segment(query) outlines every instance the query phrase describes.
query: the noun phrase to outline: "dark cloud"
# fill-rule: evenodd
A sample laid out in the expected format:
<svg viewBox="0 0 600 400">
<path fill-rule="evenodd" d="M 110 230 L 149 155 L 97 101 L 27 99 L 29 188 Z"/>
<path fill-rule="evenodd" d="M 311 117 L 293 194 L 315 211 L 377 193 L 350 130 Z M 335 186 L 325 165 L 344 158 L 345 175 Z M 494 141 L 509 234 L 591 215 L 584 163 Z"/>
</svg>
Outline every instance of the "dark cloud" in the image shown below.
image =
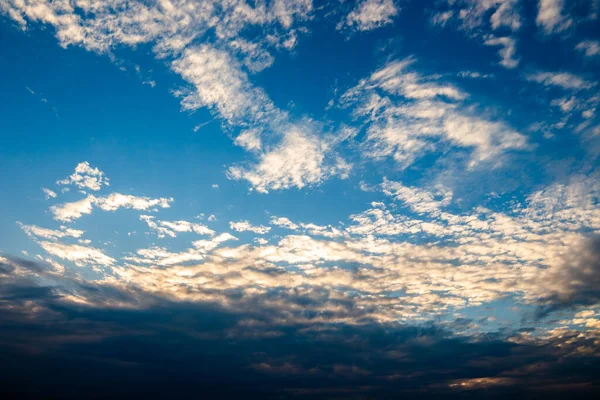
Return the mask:
<svg viewBox="0 0 600 400">
<path fill-rule="evenodd" d="M 565 255 L 562 263 L 548 274 L 548 278 L 544 283 L 548 285 L 550 294 L 542 300 L 542 305 L 538 308 L 537 317 L 543 317 L 553 312 L 568 308 L 594 305 L 600 303 L 600 236 L 592 236 L 573 248 Z"/>
<path fill-rule="evenodd" d="M 579 338 L 574 334 L 539 345 L 533 342 L 517 343 L 498 336 L 460 337 L 432 324 L 422 326 L 370 323 L 351 325 L 317 322 L 274 324 L 260 303 L 249 303 L 239 310 L 225 309 L 216 304 L 171 302 L 163 299 L 144 299 L 139 303 L 148 305 L 137 309 L 84 305 L 65 301 L 65 287 L 99 301 L 104 296 L 121 299 L 141 298 L 142 294 L 128 289 L 63 281 L 60 286 L 46 287 L 33 280 L 21 279 L 19 283 L 1 284 L 0 315 L 0 393 L 26 398 L 111 398 L 143 396 L 153 398 L 278 398 L 345 399 L 454 397 L 494 397 L 511 396 L 550 398 L 566 393 L 588 395 L 599 391 L 600 361 L 597 356 L 577 349 L 598 347 L 594 340 Z M 10 266 L 23 268 L 18 260 L 11 259 Z M 300 295 L 295 304 L 311 304 Z M 45 265 L 36 265 L 35 270 L 44 272 Z"/>
<path fill-rule="evenodd" d="M 0 275 L 8 275 L 13 272 L 16 270 L 15 264 L 22 268 L 30 271 L 39 273 L 44 272 L 50 267 L 47 264 L 42 262 L 29 260 L 17 257 L 11 257 L 6 260 L 13 261 L 10 263 L 3 261 L 0 257 Z"/>
</svg>

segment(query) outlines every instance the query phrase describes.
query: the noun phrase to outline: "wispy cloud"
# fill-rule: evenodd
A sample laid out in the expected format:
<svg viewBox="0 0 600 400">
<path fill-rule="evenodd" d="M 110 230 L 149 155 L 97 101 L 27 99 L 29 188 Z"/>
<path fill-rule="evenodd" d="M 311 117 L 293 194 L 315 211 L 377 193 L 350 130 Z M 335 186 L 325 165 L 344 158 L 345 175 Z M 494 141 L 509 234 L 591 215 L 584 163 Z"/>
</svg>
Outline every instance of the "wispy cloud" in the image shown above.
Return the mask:
<svg viewBox="0 0 600 400">
<path fill-rule="evenodd" d="M 469 166 L 473 167 L 482 161 L 494 161 L 494 158 L 509 150 L 527 149 L 528 145 L 525 137 L 500 121 L 491 121 L 474 115 L 468 108 L 476 105 L 468 103 L 468 94 L 452 84 L 438 81 L 438 77 L 420 75 L 412 66 L 416 60 L 407 59 L 399 61 L 392 61 L 376 71 L 342 96 L 342 104 L 356 104 L 354 114 L 368 120 L 365 148 L 365 155 L 374 159 L 391 157 L 404 169 L 424 154 L 432 151 L 438 146 L 433 139 L 440 138 L 454 146 L 474 149 Z"/>
<path fill-rule="evenodd" d="M 53 191 L 49 189 L 45 188 L 40 189 L 43 191 L 46 199 L 47 200 L 58 197 L 57 196 L 57 194 Z"/>
<path fill-rule="evenodd" d="M 539 0 L 538 5 L 538 11 L 536 19 L 536 24 L 543 29 L 544 34 L 550 34 L 564 31 L 572 25 L 573 21 L 571 17 L 566 13 L 564 0 Z"/>
<path fill-rule="evenodd" d="M 588 89 L 594 86 L 594 83 L 588 81 L 574 74 L 566 72 L 539 72 L 527 75 L 526 78 L 531 81 L 537 82 L 546 86 L 553 86 L 565 89 Z"/>
<path fill-rule="evenodd" d="M 347 28 L 362 31 L 369 31 L 392 23 L 394 18 L 399 14 L 400 10 L 394 0 L 363 0 L 349 13 L 345 17 L 337 26 L 337 30 Z"/>
<path fill-rule="evenodd" d="M 152 198 L 140 196 L 126 195 L 118 193 L 113 193 L 104 197 L 98 197 L 90 195 L 83 199 L 75 202 L 65 203 L 53 206 L 50 209 L 56 220 L 68 222 L 81 217 L 92 212 L 95 206 L 105 211 L 115 211 L 120 208 L 125 208 L 139 210 L 153 210 L 159 208 L 168 208 L 173 200 L 172 198 Z"/>
<path fill-rule="evenodd" d="M 576 47 L 576 49 L 584 53 L 585 56 L 588 57 L 600 56 L 600 42 L 598 41 L 586 40 L 588 41 L 583 41 L 579 43 Z"/>
</svg>

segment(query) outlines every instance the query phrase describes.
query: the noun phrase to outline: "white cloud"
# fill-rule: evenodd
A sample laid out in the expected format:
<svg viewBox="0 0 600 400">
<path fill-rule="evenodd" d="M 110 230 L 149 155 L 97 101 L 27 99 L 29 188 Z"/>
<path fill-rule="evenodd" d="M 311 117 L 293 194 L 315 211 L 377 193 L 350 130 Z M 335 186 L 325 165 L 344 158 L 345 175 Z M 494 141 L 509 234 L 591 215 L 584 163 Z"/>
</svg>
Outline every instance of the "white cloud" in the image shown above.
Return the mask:
<svg viewBox="0 0 600 400">
<path fill-rule="evenodd" d="M 396 5 L 394 0 L 362 0 L 338 25 L 338 30 L 345 26 L 360 31 L 367 31 L 375 29 L 391 23 L 393 22 L 393 17 L 397 16 L 400 10 Z"/>
<path fill-rule="evenodd" d="M 411 57 L 400 61 L 393 61 L 387 64 L 382 68 L 371 74 L 369 80 L 362 80 L 354 90 L 360 90 L 380 88 L 390 93 L 400 95 L 409 99 L 432 99 L 436 97 L 441 96 L 454 100 L 461 100 L 468 96 L 458 88 L 450 84 L 437 83 L 435 78 L 431 77 L 425 77 L 408 69 L 417 61 Z M 344 96 L 352 95 L 351 91 Z"/>
<path fill-rule="evenodd" d="M 538 11 L 536 19 L 536 24 L 541 27 L 542 27 L 545 34 L 549 34 L 563 31 L 570 27 L 573 21 L 569 16 L 565 14 L 564 5 L 564 0 L 539 0 L 538 7 Z"/>
<path fill-rule="evenodd" d="M 269 224 L 299 231 L 290 236 L 257 238 L 258 246 L 240 242 L 228 232 L 217 235 L 203 225 L 184 221 L 164 221 L 145 215 L 140 218 L 160 234 L 174 236 L 183 231 L 212 235 L 181 251 L 160 247 L 143 248 L 124 258 L 125 265 L 92 247 L 59 243 L 58 239 L 79 239 L 84 231 L 61 227 L 55 230 L 28 225 L 21 229 L 38 240 L 47 253 L 81 265 L 108 266 L 104 282 L 175 300 L 207 301 L 236 309 L 244 300 L 250 303 L 276 288 L 282 296 L 269 299 L 286 318 L 286 323 L 296 323 L 308 309 L 319 321 L 349 323 L 418 320 L 451 309 L 454 314 L 462 308 L 508 297 L 530 304 L 545 293 L 544 283 L 535 282 L 586 232 L 600 230 L 598 178 L 590 175 L 541 189 L 510 210 L 496 212 L 480 207 L 459 213 L 449 212 L 453 194 L 443 187 L 409 186 L 388 180 L 376 187 L 398 204 L 373 203 L 367 210 L 349 216 L 349 224 L 327 225 L 294 222 L 285 217 L 273 217 Z M 218 19 L 212 2 L 149 3 L 132 1 L 123 15 L 108 19 L 105 2 L 95 2 L 97 13 L 90 12 L 92 2 L 80 2 L 82 10 L 72 10 L 68 2 L 40 3 L 7 1 L 0 4 L 11 17 L 46 21 L 55 26 L 63 44 L 80 43 L 88 48 L 103 49 L 115 42 L 133 44 L 156 40 L 162 54 L 171 50 L 179 73 L 193 85 L 193 91 L 185 95 L 184 107 L 210 107 L 229 122 L 244 125 L 251 114 L 252 126 L 242 126 L 242 131 L 258 127 L 274 137 L 271 143 L 237 143 L 259 154 L 259 162 L 250 168 L 230 168 L 230 176 L 248 180 L 259 191 L 310 185 L 334 175 L 345 175 L 349 166 L 333 154 L 333 140 L 304 127 L 288 124 L 286 114 L 276 109 L 262 91 L 251 86 L 243 66 L 268 64 L 268 57 L 260 50 L 263 45 L 238 41 L 236 29 L 249 26 L 268 29 L 275 19 L 283 28 L 292 26 L 296 13 L 310 8 L 307 2 L 259 2 L 256 8 L 240 2 L 225 2 L 221 6 L 232 12 Z M 422 75 L 409 68 L 414 60 L 389 63 L 348 93 L 345 100 L 358 103 L 354 113 L 367 121 L 366 155 L 370 157 L 393 157 L 403 167 L 427 151 L 446 145 L 470 149 L 472 163 L 496 159 L 504 150 L 528 148 L 526 138 L 501 121 L 493 121 L 478 111 L 466 92 L 439 76 Z M 92 212 L 94 207 L 111 212 L 124 207 L 144 211 L 169 206 L 173 199 L 139 197 L 115 193 L 107 197 L 90 196 L 78 201 L 52 207 L 55 219 L 69 221 Z M 108 183 L 101 172 L 88 166 L 65 180 L 81 189 L 95 190 Z M 493 2 L 495 9 L 487 8 L 492 29 L 519 29 L 504 2 Z M 193 47 L 188 44 L 201 42 L 193 29 L 203 24 L 213 24 L 218 43 Z M 586 82 L 553 75 L 539 78 L 540 83 L 574 89 L 586 86 Z M 307 302 L 299 314 L 297 303 L 286 303 L 286 293 L 309 298 L 323 292 L 321 301 Z M 271 227 L 231 221 L 231 229 L 267 234 Z M 556 104 L 566 110 L 572 98 L 566 97 Z M 94 15 L 99 19 L 82 25 L 81 19 Z M 276 46 L 295 43 L 292 34 Z M 237 61 L 236 56 L 242 53 L 253 60 Z M 596 319 L 582 324 L 597 327 Z M 401 290 L 406 296 L 388 296 Z M 231 296 L 232 288 L 244 296 Z"/>
<path fill-rule="evenodd" d="M 106 52 L 118 45 L 135 46 L 142 43 L 151 43 L 158 58 L 166 58 L 171 69 L 189 83 L 190 87 L 174 91 L 179 96 L 184 110 L 193 110 L 206 106 L 227 122 L 227 127 L 236 126 L 251 129 L 260 129 L 274 136 L 286 136 L 280 133 L 282 124 L 287 124 L 288 114 L 276 108 L 263 90 L 252 85 L 245 70 L 257 71 L 268 67 L 274 61 L 269 49 L 291 49 L 296 45 L 298 35 L 304 31 L 296 26 L 301 22 L 309 19 L 313 8 L 311 0 L 277 0 L 250 4 L 241 0 L 224 1 L 216 0 L 203 1 L 179 0 L 175 2 L 128 1 L 127 7 L 114 7 L 111 2 L 95 1 L 78 2 L 76 10 L 70 3 L 45 1 L 25 2 L 13 0 L 1 3 L 0 11 L 16 21 L 25 29 L 30 21 L 53 25 L 62 46 L 79 45 L 91 51 Z M 257 138 L 242 134 L 236 143 L 251 151 L 259 151 L 260 143 Z M 288 184 L 265 184 L 260 187 L 287 188 Z M 296 181 L 296 177 L 287 177 L 281 172 L 279 179 Z M 94 184 L 88 180 L 94 191 L 100 183 Z"/>
<path fill-rule="evenodd" d="M 71 237 L 76 238 L 80 238 L 84 233 L 84 231 L 80 230 L 73 229 L 62 226 L 61 225 L 60 230 L 55 230 L 44 228 L 39 227 L 35 225 L 25 225 L 19 222 L 18 224 L 21 228 L 28 236 L 38 238 L 42 238 L 48 240 L 56 240 L 60 238 Z"/>
<path fill-rule="evenodd" d="M 271 217 L 270 224 L 284 228 L 292 230 L 295 230 L 299 228 L 299 226 L 286 217 L 277 217 L 273 216 L 275 217 Z"/>
<path fill-rule="evenodd" d="M 344 232 L 341 230 L 330 225 L 326 226 L 319 225 L 312 223 L 302 223 L 301 226 L 304 231 L 311 235 L 316 236 L 321 236 L 331 238 L 341 237 L 344 236 Z"/>
<path fill-rule="evenodd" d="M 166 266 L 204 260 L 208 252 L 218 246 L 218 244 L 211 241 L 198 241 L 198 248 L 191 248 L 181 252 L 172 252 L 164 247 L 153 247 L 146 249 L 137 250 L 136 255 L 122 257 L 127 261 L 139 264 L 145 264 L 162 266 Z"/>
<path fill-rule="evenodd" d="M 454 18 L 455 14 L 456 13 L 452 10 L 448 10 L 444 11 L 440 11 L 433 14 L 431 18 L 431 24 L 435 25 L 446 26 L 446 24 Z"/>
<path fill-rule="evenodd" d="M 490 22 L 493 29 L 498 29 L 504 27 L 508 28 L 513 31 L 516 31 L 520 29 L 521 25 L 520 15 L 517 11 L 516 5 L 519 0 L 508 0 L 504 1 L 500 1 L 501 4 L 491 16 L 490 18 Z M 484 4 L 486 2 L 479 2 L 480 4 Z"/>
<path fill-rule="evenodd" d="M 259 151 L 262 147 L 262 143 L 260 137 L 260 130 L 255 128 L 256 129 L 251 129 L 244 131 L 239 135 L 236 138 L 234 142 L 237 145 L 249 151 Z"/>
<path fill-rule="evenodd" d="M 271 217 L 270 224 L 283 228 L 296 231 L 297 230 L 301 230 L 304 232 L 314 236 L 320 236 L 332 238 L 344 236 L 344 232 L 341 230 L 330 225 L 325 226 L 319 225 L 312 223 L 300 223 L 296 224 L 286 217 Z"/>
<path fill-rule="evenodd" d="M 594 86 L 594 83 L 586 81 L 586 80 L 573 74 L 565 72 L 538 72 L 536 73 L 527 75 L 526 79 L 548 86 L 554 86 L 566 89 L 576 90 L 583 89 L 588 89 Z"/>
<path fill-rule="evenodd" d="M 499 37 L 494 34 L 490 34 L 491 31 L 506 31 L 517 32 L 520 28 L 522 23 L 520 13 L 521 9 L 518 0 L 463 0 L 459 1 L 451 0 L 437 2 L 438 10 L 434 14 L 431 20 L 434 25 L 447 26 L 451 20 L 460 22 L 458 29 L 464 32 L 471 38 L 482 40 L 485 46 L 501 46 L 499 52 L 501 59 L 500 64 L 506 68 L 515 68 L 519 62 L 516 52 L 516 40 L 509 36 Z"/>
<path fill-rule="evenodd" d="M 133 263 L 140 264 L 164 266 L 180 265 L 192 262 L 201 261 L 205 259 L 210 252 L 218 247 L 221 243 L 232 240 L 239 240 L 229 233 L 223 233 L 209 240 L 197 240 L 192 242 L 193 248 L 189 248 L 180 252 L 173 252 L 164 247 L 159 247 L 155 246 L 147 249 L 141 249 L 137 250 L 135 255 L 123 257 L 123 259 Z M 182 272 L 181 276 L 188 276 L 189 272 Z"/>
<path fill-rule="evenodd" d="M 476 71 L 462 71 L 457 74 L 457 75 L 464 78 L 481 79 L 489 78 L 493 78 L 495 76 L 492 74 L 483 74 Z"/>
<path fill-rule="evenodd" d="M 75 202 L 65 203 L 57 205 L 51 207 L 50 210 L 54 215 L 54 219 L 61 221 L 70 221 L 79 218 L 83 215 L 90 214 L 92 211 L 94 203 L 96 198 L 91 195 L 83 199 Z"/>
<path fill-rule="evenodd" d="M 170 221 L 156 220 L 155 217 L 148 215 L 141 215 L 140 219 L 147 223 L 148 226 L 157 233 L 159 238 L 164 238 L 165 236 L 176 237 L 178 233 L 187 232 L 193 232 L 200 235 L 208 235 L 212 236 L 216 233 L 204 225 L 181 220 L 177 221 Z"/>
<path fill-rule="evenodd" d="M 284 314 L 288 324 L 302 321 L 302 315 L 295 312 L 297 304 L 286 301 L 285 293 L 310 296 L 318 293 L 323 296 L 320 301 L 310 302 L 302 308 L 315 312 L 324 322 L 361 324 L 365 319 L 390 322 L 421 321 L 446 312 L 460 313 L 462 309 L 510 296 L 517 303 L 533 304 L 548 294 L 548 278 L 570 249 L 583 238 L 582 232 L 600 231 L 600 185 L 597 176 L 589 175 L 541 188 L 512 209 L 498 212 L 479 207 L 457 213 L 451 211 L 452 192 L 441 186 L 408 186 L 398 182 L 384 181 L 377 189 L 412 211 L 412 215 L 391 205 L 373 201 L 370 209 L 349 216 L 349 223 L 332 226 L 293 222 L 286 217 L 272 217 L 271 225 L 303 230 L 277 239 L 277 235 L 247 243 L 232 243 L 238 239 L 227 233 L 193 242 L 191 247 L 179 251 L 156 246 L 138 250 L 117 260 L 92 247 L 54 242 L 57 237 L 62 238 L 66 228 L 55 231 L 39 229 L 34 236 L 46 239 L 40 243 L 48 254 L 71 261 L 77 265 L 104 266 L 102 284 L 109 284 L 178 301 L 210 301 L 232 309 L 242 305 L 241 301 L 262 300 L 275 289 L 281 294 L 272 317 Z M 594 315 L 580 314 L 581 326 L 595 327 Z M 174 223 L 170 228 L 187 231 L 189 224 Z M 240 221 L 242 229 L 267 227 L 256 227 L 246 221 Z M 232 290 L 244 294 L 238 298 L 229 295 Z M 389 295 L 399 291 L 406 294 L 400 297 Z"/>
<path fill-rule="evenodd" d="M 77 165 L 73 174 L 63 180 L 56 181 L 58 185 L 73 185 L 81 189 L 88 189 L 94 191 L 100 190 L 102 186 L 109 186 L 109 180 L 101 170 L 91 167 L 89 163 L 86 161 L 80 163 Z"/>
<path fill-rule="evenodd" d="M 573 110 L 577 105 L 577 97 L 573 96 L 569 98 L 564 98 L 556 99 L 551 102 L 552 105 L 560 107 L 560 108 L 563 112 L 567 113 Z"/>
<path fill-rule="evenodd" d="M 184 50 L 181 57 L 173 62 L 172 69 L 195 87 L 195 91 L 178 92 L 183 98 L 182 102 L 183 108 L 191 110 L 203 107 L 207 107 L 217 110 L 220 116 L 231 123 L 246 125 L 244 124 L 260 123 L 277 117 L 278 111 L 271 102 L 267 95 L 260 89 L 254 87 L 249 83 L 247 75 L 242 71 L 239 64 L 230 54 L 206 44 Z"/>
<path fill-rule="evenodd" d="M 510 69 L 514 68 L 519 64 L 519 60 L 516 56 L 516 42 L 514 38 L 510 37 L 500 37 L 488 36 L 485 41 L 484 44 L 488 46 L 501 46 L 499 53 L 501 60 L 500 64 L 506 68 Z"/>
<path fill-rule="evenodd" d="M 228 169 L 228 178 L 237 180 L 243 179 L 248 181 L 255 190 L 262 193 L 267 193 L 271 190 L 287 189 L 293 187 L 300 189 L 306 186 L 318 184 L 329 177 L 338 176 L 346 178 L 351 166 L 338 156 L 331 156 L 331 144 L 310 132 L 310 128 L 298 125 L 287 125 L 282 141 L 271 149 L 266 149 L 259 157 L 259 162 L 248 169 L 240 166 L 233 166 Z"/>
<path fill-rule="evenodd" d="M 212 240 L 218 243 L 220 243 L 231 240 L 238 240 L 238 238 L 234 236 L 229 233 L 225 232 L 225 233 L 220 234 L 214 238 Z"/>
<path fill-rule="evenodd" d="M 479 35 L 485 30 L 488 24 L 494 30 L 504 28 L 514 31 L 520 30 L 521 24 L 520 8 L 518 6 L 518 0 L 463 0 L 459 1 L 451 0 L 447 0 L 438 3 L 437 5 L 440 9 L 433 14 L 432 21 L 433 24 L 445 26 L 451 20 L 456 19 L 460 21 L 460 29 L 468 32 L 471 34 L 475 33 Z"/>
<path fill-rule="evenodd" d="M 59 204 L 51 207 L 50 210 L 54 215 L 55 219 L 61 221 L 69 221 L 79 218 L 83 215 L 90 214 L 95 206 L 105 211 L 114 211 L 120 208 L 125 208 L 139 210 L 152 210 L 158 207 L 163 208 L 168 208 L 173 200 L 172 198 L 161 198 L 153 199 L 153 198 L 128 195 L 117 193 L 113 193 L 105 197 L 98 197 L 91 195 L 81 200 L 75 202 Z"/>
<path fill-rule="evenodd" d="M 270 227 L 261 225 L 253 225 L 248 221 L 243 221 L 233 222 L 233 221 L 229 223 L 231 229 L 239 232 L 250 231 L 259 234 L 264 234 L 268 233 L 271 229 Z"/>
<path fill-rule="evenodd" d="M 95 265 L 110 266 L 116 263 L 116 260 L 106 255 L 100 250 L 95 248 L 73 244 L 64 244 L 56 242 L 41 241 L 40 244 L 44 250 L 51 254 L 60 258 L 68 260 L 80 267 L 87 265 Z"/>
<path fill-rule="evenodd" d="M 45 199 L 47 200 L 52 198 L 56 198 L 57 196 L 57 194 L 53 191 L 49 189 L 45 188 L 42 188 L 43 193 L 44 191 Z"/>
<path fill-rule="evenodd" d="M 600 56 L 600 41 L 596 41 L 586 40 L 588 41 L 583 41 L 579 43 L 576 47 L 576 49 L 584 53 L 585 56 L 588 57 Z"/>
<path fill-rule="evenodd" d="M 291 132 L 288 114 L 276 107 L 265 92 L 251 84 L 246 70 L 257 71 L 270 65 L 273 59 L 268 49 L 293 49 L 301 30 L 295 26 L 309 18 L 313 8 L 311 0 L 279 0 L 249 4 L 242 0 L 197 2 L 186 0 L 180 0 L 175 3 L 134 1 L 116 11 L 109 3 L 94 1 L 78 3 L 78 10 L 62 2 L 39 1 L 34 4 L 15 1 L 3 3 L 2 12 L 26 27 L 28 21 L 37 21 L 54 26 L 63 45 L 79 45 L 94 51 L 105 52 L 118 45 L 134 46 L 143 43 L 151 43 L 157 56 L 166 59 L 171 69 L 189 83 L 189 87 L 173 91 L 180 98 L 183 110 L 193 110 L 206 106 L 226 122 L 226 129 L 234 126 L 244 128 L 236 140 L 237 144 L 258 155 L 259 163 L 249 170 L 234 165 L 229 171 L 229 176 L 235 179 L 246 179 L 260 192 L 317 184 L 334 175 L 346 176 L 350 166 L 338 157 L 332 155 L 330 165 L 322 165 L 322 139 L 315 131 L 309 135 Z M 289 152 L 289 147 L 303 140 L 306 159 L 298 157 L 299 167 L 287 166 L 276 173 L 267 170 Z M 265 149 L 258 132 L 263 132 L 273 139 L 269 148 Z M 327 152 L 332 154 L 332 143 L 328 143 Z"/>
<path fill-rule="evenodd" d="M 479 163 L 488 160 L 493 161 L 502 153 L 511 149 L 528 149 L 527 139 L 500 121 L 490 121 L 474 113 L 475 104 L 467 104 L 468 95 L 460 89 L 448 83 L 438 82 L 441 78 L 424 76 L 407 68 L 415 61 L 409 59 L 401 61 L 392 61 L 366 79 L 361 80 L 358 85 L 345 93 L 341 99 L 344 105 L 355 104 L 354 115 L 365 118 L 368 122 L 366 140 L 363 146 L 365 155 L 376 160 L 391 156 L 401 167 L 406 168 L 425 153 L 435 150 L 441 144 L 436 142 L 435 138 L 440 138 L 455 146 L 472 149 L 472 157 L 468 166 L 473 167 Z M 383 96 L 381 90 L 395 96 Z"/>
<path fill-rule="evenodd" d="M 312 9 L 312 2 L 308 0 L 293 1 L 277 0 L 266 4 L 249 5 L 244 1 L 234 0 L 225 2 L 218 0 L 210 0 L 199 3 L 191 0 L 178 0 L 154 2 L 147 2 L 140 0 L 129 1 L 127 7 L 117 7 L 114 3 L 101 0 L 77 1 L 77 10 L 70 2 L 35 0 L 31 1 L 11 0 L 0 3 L 0 11 L 16 21 L 25 29 L 28 22 L 40 22 L 54 26 L 57 37 L 62 46 L 79 45 L 91 51 L 104 52 L 119 44 L 133 46 L 143 43 L 154 43 L 154 51 L 161 56 L 179 53 L 197 39 L 204 38 L 210 30 L 217 40 L 227 43 L 242 39 L 240 34 L 244 29 L 254 26 L 262 27 L 266 34 L 272 35 L 271 42 L 274 46 L 283 47 L 289 40 L 289 36 L 294 33 L 293 25 L 297 21 L 307 19 Z M 244 55 L 251 66 L 258 59 L 265 56 L 264 44 L 260 37 L 240 47 L 231 42 L 231 49 Z"/>
<path fill-rule="evenodd" d="M 435 187 L 431 191 L 413 187 L 408 187 L 399 182 L 390 181 L 384 178 L 381 188 L 382 192 L 391 197 L 402 202 L 417 213 L 426 213 L 430 214 L 439 212 L 442 207 L 449 205 L 453 197 L 452 191 L 441 186 Z"/>
</svg>

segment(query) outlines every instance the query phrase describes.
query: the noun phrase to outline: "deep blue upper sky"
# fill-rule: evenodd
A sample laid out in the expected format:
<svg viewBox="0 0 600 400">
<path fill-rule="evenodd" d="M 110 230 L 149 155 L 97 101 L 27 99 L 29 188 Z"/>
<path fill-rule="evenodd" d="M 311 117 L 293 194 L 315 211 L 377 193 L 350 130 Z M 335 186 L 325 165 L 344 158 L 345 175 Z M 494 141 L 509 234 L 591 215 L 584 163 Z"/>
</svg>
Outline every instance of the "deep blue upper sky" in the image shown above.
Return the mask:
<svg viewBox="0 0 600 400">
<path fill-rule="evenodd" d="M 406 339 L 425 327 L 457 349 L 464 345 L 476 354 L 482 335 L 494 335 L 500 354 L 515 343 L 528 347 L 532 364 L 539 346 L 579 337 L 572 354 L 600 355 L 596 339 L 600 329 L 599 165 L 600 143 L 600 2 L 593 0 L 470 0 L 250 1 L 42 1 L 0 0 L 0 251 L 2 307 L 19 313 L 10 323 L 21 329 L 23 320 L 45 312 L 67 312 L 84 306 L 86 321 L 97 321 L 99 313 L 139 312 L 142 323 L 151 326 L 157 306 L 172 318 L 190 308 L 218 307 L 219 322 L 208 333 L 195 326 L 190 331 L 242 339 L 250 331 L 262 338 L 279 331 L 293 338 L 334 326 L 340 341 L 364 329 L 373 334 L 372 351 L 384 351 L 372 330 L 383 328 Z M 319 376 L 323 380 L 308 387 L 327 387 L 328 379 L 363 378 L 392 376 L 387 367 L 374 371 L 373 360 L 300 360 L 280 354 L 254 360 L 250 351 L 238 367 L 277 376 Z M 517 372 L 522 360 L 508 369 L 448 376 L 425 369 L 426 382 L 411 382 L 430 388 L 524 387 Z M 597 384 L 575 372 L 567 377 L 555 376 L 544 384 Z M 272 349 L 304 352 L 282 339 Z M 53 295 L 29 295 L 33 289 Z M 85 336 L 77 325 L 70 332 Z M 48 338 L 57 333 L 46 327 Z"/>
</svg>

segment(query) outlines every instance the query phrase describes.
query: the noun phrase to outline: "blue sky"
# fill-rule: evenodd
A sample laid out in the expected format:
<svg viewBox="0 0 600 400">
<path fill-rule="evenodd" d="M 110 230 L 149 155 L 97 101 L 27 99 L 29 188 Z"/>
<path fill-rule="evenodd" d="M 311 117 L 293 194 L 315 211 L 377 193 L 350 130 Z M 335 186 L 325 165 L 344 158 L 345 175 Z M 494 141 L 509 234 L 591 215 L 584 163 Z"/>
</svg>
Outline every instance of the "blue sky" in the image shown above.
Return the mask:
<svg viewBox="0 0 600 400">
<path fill-rule="evenodd" d="M 57 344 L 45 357 L 71 357 L 74 344 L 57 332 L 58 317 L 48 325 L 41 316 L 78 313 L 89 325 L 64 328 L 91 346 L 84 351 L 112 353 L 107 339 L 120 341 L 137 327 L 119 314 L 138 313 L 139 326 L 157 337 L 170 334 L 156 327 L 156 321 L 173 321 L 193 315 L 218 315 L 210 330 L 191 324 L 186 339 L 216 335 L 219 349 L 226 349 L 230 339 L 259 338 L 265 354 L 257 356 L 242 345 L 239 365 L 220 372 L 230 378 L 239 366 L 248 379 L 276 379 L 272 394 L 304 385 L 319 395 L 366 386 L 396 391 L 394 374 L 402 374 L 405 387 L 435 393 L 487 388 L 500 391 L 558 387 L 597 390 L 598 382 L 578 369 L 582 364 L 598 368 L 600 320 L 600 178 L 600 83 L 600 2 L 593 0 L 470 0 L 252 1 L 24 1 L 0 1 L 0 135 L 0 185 L 0 252 L 2 308 L 13 313 L 6 323 L 26 336 L 39 328 L 40 338 L 5 345 L 8 352 Z M 335 352 L 322 359 L 291 342 L 327 344 L 328 338 L 310 336 L 327 329 L 339 343 L 360 332 L 367 337 L 375 358 L 348 360 Z M 469 355 L 454 377 L 416 357 L 414 366 L 381 354 L 419 353 L 412 343 L 427 343 L 441 365 L 446 346 Z M 528 360 L 512 357 L 506 369 L 491 368 L 478 374 L 464 366 L 481 362 L 480 344 L 494 337 L 489 357 L 500 357 L 518 344 Z M 551 370 L 565 356 L 573 366 L 573 373 L 519 372 L 545 359 Z M 89 326 L 102 326 L 102 339 L 89 338 Z M 394 364 L 423 370 L 418 380 Z M 540 354 L 549 343 L 564 350 Z M 188 343 L 205 355 L 206 343 Z M 403 350 L 390 350 L 399 339 Z M 158 358 L 167 353 L 153 345 Z"/>
</svg>

